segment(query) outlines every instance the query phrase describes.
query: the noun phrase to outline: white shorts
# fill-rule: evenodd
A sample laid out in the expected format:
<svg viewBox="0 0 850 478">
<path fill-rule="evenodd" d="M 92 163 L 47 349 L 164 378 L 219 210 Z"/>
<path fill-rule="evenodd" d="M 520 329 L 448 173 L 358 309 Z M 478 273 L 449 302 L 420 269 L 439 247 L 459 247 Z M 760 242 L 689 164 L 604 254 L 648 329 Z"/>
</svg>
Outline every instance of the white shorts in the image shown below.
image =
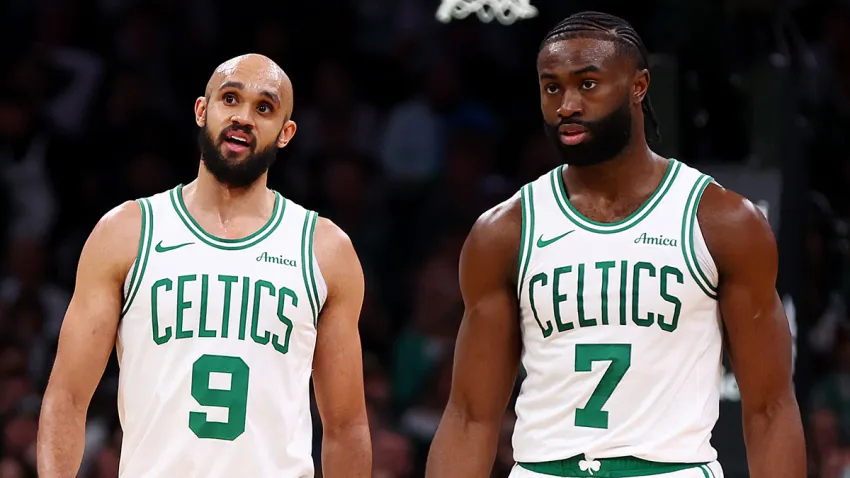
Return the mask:
<svg viewBox="0 0 850 478">
<path fill-rule="evenodd" d="M 716 461 L 703 465 L 699 465 L 694 467 L 672 472 L 638 477 L 638 475 L 632 478 L 724 478 L 724 474 L 721 465 Z M 553 475 L 542 474 L 528 470 L 515 464 L 508 478 L 552 478 Z M 611 475 L 600 468 L 597 472 L 589 470 L 579 475 L 567 478 L 583 478 L 587 477 L 600 478 L 610 477 Z"/>
</svg>

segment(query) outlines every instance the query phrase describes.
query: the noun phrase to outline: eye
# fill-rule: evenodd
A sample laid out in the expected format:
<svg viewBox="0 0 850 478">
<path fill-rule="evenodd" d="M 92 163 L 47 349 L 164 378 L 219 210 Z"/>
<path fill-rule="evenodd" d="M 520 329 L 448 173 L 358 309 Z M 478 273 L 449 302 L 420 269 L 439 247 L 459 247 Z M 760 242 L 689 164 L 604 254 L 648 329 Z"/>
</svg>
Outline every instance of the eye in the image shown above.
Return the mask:
<svg viewBox="0 0 850 478">
<path fill-rule="evenodd" d="M 598 83 L 594 80 L 583 80 L 581 84 L 582 89 L 587 90 L 593 89 L 597 84 Z"/>
<path fill-rule="evenodd" d="M 556 94 L 559 90 L 558 86 L 553 84 L 548 84 L 544 87 L 544 91 L 549 94 Z"/>
<path fill-rule="evenodd" d="M 236 102 L 236 97 L 234 94 L 230 93 L 225 93 L 222 98 L 225 104 L 232 104 Z"/>
<path fill-rule="evenodd" d="M 268 113 L 272 111 L 272 109 L 270 105 L 266 103 L 263 103 L 259 105 L 258 110 L 262 113 Z"/>
</svg>

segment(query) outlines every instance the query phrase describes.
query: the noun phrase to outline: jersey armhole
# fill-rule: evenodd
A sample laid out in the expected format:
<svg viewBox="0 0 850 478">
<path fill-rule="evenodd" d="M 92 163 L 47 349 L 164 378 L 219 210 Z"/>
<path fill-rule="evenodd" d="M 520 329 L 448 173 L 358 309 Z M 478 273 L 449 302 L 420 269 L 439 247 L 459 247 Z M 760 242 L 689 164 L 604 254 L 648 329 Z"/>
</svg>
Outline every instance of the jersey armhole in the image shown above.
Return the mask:
<svg viewBox="0 0 850 478">
<path fill-rule="evenodd" d="M 689 193 L 684 212 L 681 241 L 683 255 L 691 276 L 700 288 L 708 297 L 717 300 L 718 272 L 708 249 L 698 223 L 697 212 L 701 198 L 707 186 L 713 181 L 712 177 L 702 174 L 697 180 Z"/>
<path fill-rule="evenodd" d="M 318 317 L 327 295 L 327 286 L 321 272 L 313 250 L 315 228 L 318 216 L 315 211 L 306 211 L 302 234 L 302 250 L 301 254 L 302 270 L 303 279 L 313 317 L 314 327 L 317 327 Z"/>
<path fill-rule="evenodd" d="M 152 207 L 148 198 L 136 199 L 140 206 L 141 212 L 141 228 L 139 242 L 136 257 L 125 280 L 122 309 L 119 318 L 120 321 L 129 311 L 134 299 L 140 288 L 150 253 L 152 241 L 154 224 Z"/>
<path fill-rule="evenodd" d="M 533 245 L 534 223 L 533 189 L 530 183 L 521 188 L 520 194 L 522 218 L 521 221 L 521 238 L 518 258 L 516 283 L 517 285 L 517 299 L 521 300 L 523 286 L 527 270 L 530 262 Z"/>
</svg>

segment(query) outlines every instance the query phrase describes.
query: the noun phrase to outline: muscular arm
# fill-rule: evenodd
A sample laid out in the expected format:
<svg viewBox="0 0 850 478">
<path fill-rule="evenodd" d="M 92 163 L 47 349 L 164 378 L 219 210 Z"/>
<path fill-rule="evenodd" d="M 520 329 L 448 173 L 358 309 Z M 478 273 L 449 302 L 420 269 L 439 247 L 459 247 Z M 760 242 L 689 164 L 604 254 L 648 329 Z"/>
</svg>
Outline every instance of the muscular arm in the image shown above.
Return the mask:
<svg viewBox="0 0 850 478">
<path fill-rule="evenodd" d="M 805 446 L 800 414 L 793 387 L 791 334 L 782 304 L 775 288 L 778 266 L 777 247 L 770 227 L 763 215 L 750 202 L 738 195 L 713 184 L 706 189 L 698 211 L 700 226 L 719 272 L 719 302 L 734 372 L 741 392 L 744 429 L 750 473 L 753 478 L 805 478 Z"/>
<path fill-rule="evenodd" d="M 318 334 L 314 362 L 313 378 L 318 408 L 323 426 L 322 468 L 324 477 L 369 478 L 372 470 L 371 443 L 365 404 L 361 347 L 358 325 L 364 294 L 364 280 L 361 266 L 355 251 L 348 237 L 330 221 L 319 218 L 315 233 L 315 253 L 328 288 L 328 295 L 318 320 Z"/>
<path fill-rule="evenodd" d="M 426 472 L 427 478 L 485 478 L 490 476 L 503 415 L 516 379 L 521 345 L 517 302 L 513 278 L 516 267 L 521 227 L 520 200 L 514 198 L 483 215 L 473 227 L 462 249 L 460 261 L 460 286 L 465 309 L 456 344 L 451 394 L 428 456 Z"/>
<path fill-rule="evenodd" d="M 122 303 L 122 285 L 127 272 L 135 257 L 140 233 L 141 211 L 137 203 L 125 203 L 105 215 L 94 228 L 82 251 L 78 266 L 75 290 L 66 313 L 60 334 L 57 353 L 41 409 L 37 442 L 37 465 L 39 478 L 74 478 L 77 474 L 84 451 L 86 413 L 92 396 L 101 378 L 114 344 Z"/>
</svg>

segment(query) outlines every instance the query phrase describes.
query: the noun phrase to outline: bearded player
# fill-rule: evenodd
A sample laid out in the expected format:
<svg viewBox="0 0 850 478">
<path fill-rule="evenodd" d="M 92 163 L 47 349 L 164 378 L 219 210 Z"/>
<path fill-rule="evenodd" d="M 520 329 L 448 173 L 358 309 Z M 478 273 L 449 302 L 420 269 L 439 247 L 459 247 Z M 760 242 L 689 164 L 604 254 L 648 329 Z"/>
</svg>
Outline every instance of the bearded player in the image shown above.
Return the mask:
<svg viewBox="0 0 850 478">
<path fill-rule="evenodd" d="M 194 109 L 201 155 L 198 177 L 190 184 L 118 206 L 99 221 L 81 252 L 74 294 L 62 327 L 56 359 L 43 402 L 38 439 L 38 469 L 40 478 L 76 477 L 83 456 L 87 408 L 114 345 L 120 362 L 118 410 L 123 432 L 119 477 L 314 477 L 309 386 L 312 377 L 323 428 L 322 464 L 325 477 L 370 477 L 371 447 L 365 408 L 358 323 L 364 291 L 362 268 L 348 237 L 336 225 L 267 188 L 267 174 L 279 148 L 285 147 L 296 132 L 291 81 L 278 65 L 261 55 L 244 55 L 225 62 L 215 70 Z"/>
<path fill-rule="evenodd" d="M 655 120 L 647 95 L 650 80 L 646 50 L 636 32 L 621 18 L 587 11 L 565 19 L 543 40 L 537 60 L 541 105 L 547 132 L 565 163 L 523 187 L 515 197 L 485 213 L 472 228 L 460 257 L 460 284 L 466 308 L 457 342 L 452 392 L 429 455 L 427 478 L 484 478 L 490 475 L 501 421 L 521 362 L 526 373 L 516 405 L 517 420 L 513 437 L 515 465 L 510 477 L 619 477 L 720 478 L 724 473 L 709 439 L 718 416 L 724 342 L 728 349 L 740 388 L 750 476 L 754 478 L 805 478 L 805 454 L 801 421 L 791 379 L 792 359 L 789 326 L 775 288 L 778 251 L 769 224 L 753 204 L 687 165 L 654 153 L 646 143 L 645 122 L 654 130 Z"/>
</svg>

